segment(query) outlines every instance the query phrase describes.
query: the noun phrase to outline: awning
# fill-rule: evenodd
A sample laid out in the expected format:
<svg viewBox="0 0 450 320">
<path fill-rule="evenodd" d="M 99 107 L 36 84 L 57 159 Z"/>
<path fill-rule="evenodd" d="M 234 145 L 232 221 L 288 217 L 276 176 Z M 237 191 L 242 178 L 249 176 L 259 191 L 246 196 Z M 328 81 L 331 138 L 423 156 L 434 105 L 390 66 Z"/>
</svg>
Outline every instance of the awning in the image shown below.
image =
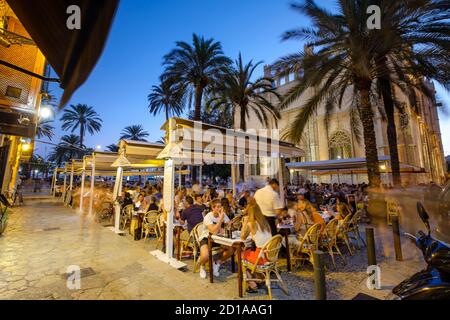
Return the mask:
<svg viewBox="0 0 450 320">
<path fill-rule="evenodd" d="M 328 170 L 349 169 L 366 168 L 366 158 L 351 158 L 349 159 L 329 160 L 321 161 L 305 162 L 287 163 L 286 165 L 288 169 L 301 170 Z M 380 162 L 385 162 L 390 160 L 390 156 L 379 156 L 378 158 Z"/>
<path fill-rule="evenodd" d="M 128 140 L 121 140 L 119 144 L 119 150 L 117 159 L 112 163 L 111 167 L 120 167 L 140 169 L 155 168 L 160 168 L 164 167 L 164 161 L 156 158 L 164 148 L 164 144 L 155 143 L 151 143 L 138 141 Z"/>
<path fill-rule="evenodd" d="M 166 159 L 170 158 L 175 159 L 177 163 L 186 165 L 191 164 L 196 165 L 217 163 L 230 164 L 236 162 L 241 163 L 245 162 L 244 157 L 251 158 L 256 161 L 258 157 L 277 158 L 292 158 L 301 157 L 305 155 L 304 151 L 292 144 L 287 142 L 269 138 L 265 136 L 240 131 L 175 117 L 171 119 L 163 125 L 161 129 L 166 131 L 166 135 L 170 137 L 169 142 L 165 148 L 158 156 L 159 159 Z"/>
<path fill-rule="evenodd" d="M 95 66 L 102 52 L 116 11 L 119 1 L 114 0 L 6 0 L 21 22 L 60 78 L 60 86 L 65 90 L 60 103 L 60 107 L 64 106 L 76 90 L 85 82 Z M 70 30 L 67 26 L 67 21 L 69 17 L 67 10 L 70 5 L 77 5 L 81 11 L 81 30 Z"/>
</svg>

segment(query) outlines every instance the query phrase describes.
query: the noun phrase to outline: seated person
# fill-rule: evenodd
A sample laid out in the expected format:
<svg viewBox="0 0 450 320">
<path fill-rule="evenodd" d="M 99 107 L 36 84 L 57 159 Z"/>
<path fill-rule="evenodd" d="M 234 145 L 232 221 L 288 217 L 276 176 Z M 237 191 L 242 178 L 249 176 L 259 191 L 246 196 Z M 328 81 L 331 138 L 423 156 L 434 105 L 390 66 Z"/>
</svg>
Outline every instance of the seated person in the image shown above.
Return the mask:
<svg viewBox="0 0 450 320">
<path fill-rule="evenodd" d="M 236 200 L 235 200 L 232 192 L 227 192 L 225 196 L 227 198 L 230 205 L 234 212 L 236 212 L 237 206 Z"/>
<path fill-rule="evenodd" d="M 248 203 L 250 199 L 250 192 L 245 190 L 242 196 L 239 200 L 238 203 L 238 207 L 242 210 L 244 210 L 247 206 Z"/>
<path fill-rule="evenodd" d="M 313 225 L 318 223 L 322 225 L 322 230 L 325 226 L 325 221 L 319 213 L 315 206 L 314 206 L 307 200 L 303 194 L 300 194 L 298 197 L 299 200 L 297 204 L 297 210 L 301 215 L 300 219 L 302 219 L 301 224 L 305 225 L 307 228 Z"/>
<path fill-rule="evenodd" d="M 222 206 L 226 215 L 231 219 L 233 219 L 235 216 L 235 212 L 233 208 L 232 208 L 228 199 L 229 198 L 222 198 L 221 201 Z"/>
<path fill-rule="evenodd" d="M 203 200 L 203 195 L 201 194 L 196 194 L 194 197 L 194 203 L 197 205 L 201 206 L 203 209 L 203 211 L 207 210 L 207 207 L 204 205 Z"/>
<path fill-rule="evenodd" d="M 336 207 L 337 215 L 335 216 L 337 220 L 342 220 L 349 215 L 353 215 L 353 211 L 352 209 L 347 203 L 344 195 L 339 195 L 336 199 Z"/>
<path fill-rule="evenodd" d="M 185 205 L 185 209 L 180 213 L 182 214 L 177 213 L 177 217 L 182 225 L 187 221 L 187 225 L 188 231 L 190 234 L 192 230 L 197 224 L 203 222 L 203 214 L 204 208 L 200 205 L 196 204 L 191 196 L 187 196 L 186 198 Z"/>
<path fill-rule="evenodd" d="M 150 196 L 150 202 L 148 210 L 151 211 L 159 211 L 159 206 L 157 205 L 157 201 L 156 197 L 152 196 Z"/>
<path fill-rule="evenodd" d="M 129 205 L 133 204 L 133 200 L 130 193 L 125 191 L 123 200 L 122 204 L 122 208 L 127 207 L 125 206 Z"/>
<path fill-rule="evenodd" d="M 220 200 L 216 199 L 211 202 L 212 211 L 207 214 L 204 218 L 203 222 L 204 226 L 204 231 L 201 236 L 200 247 L 200 277 L 205 279 L 207 275 L 206 273 L 205 266 L 209 259 L 208 238 L 210 233 L 214 235 L 224 234 L 224 226 L 230 222 L 230 220 L 223 210 Z M 220 258 L 213 263 L 213 275 L 217 277 L 219 276 L 219 271 L 221 264 L 227 260 L 234 253 L 234 249 L 230 247 L 222 246 L 222 250 L 223 250 L 221 258 Z"/>
<path fill-rule="evenodd" d="M 142 193 L 138 195 L 137 199 L 134 203 L 135 211 L 137 211 L 140 213 L 144 213 L 148 211 L 149 205 L 145 199 L 144 195 Z"/>
<path fill-rule="evenodd" d="M 241 233 L 241 239 L 246 240 L 250 235 L 255 244 L 255 248 L 251 248 L 244 251 L 242 255 L 244 259 L 251 263 L 256 263 L 260 254 L 261 250 L 264 246 L 272 237 L 271 228 L 261 211 L 255 200 L 251 200 L 248 205 L 247 216 L 244 216 Z M 255 292 L 258 288 L 256 283 L 251 280 L 248 284 L 249 287 L 248 292 Z M 263 256 L 258 262 L 259 266 L 265 264 L 266 260 Z M 251 275 L 248 270 L 247 275 L 250 279 Z"/>
</svg>

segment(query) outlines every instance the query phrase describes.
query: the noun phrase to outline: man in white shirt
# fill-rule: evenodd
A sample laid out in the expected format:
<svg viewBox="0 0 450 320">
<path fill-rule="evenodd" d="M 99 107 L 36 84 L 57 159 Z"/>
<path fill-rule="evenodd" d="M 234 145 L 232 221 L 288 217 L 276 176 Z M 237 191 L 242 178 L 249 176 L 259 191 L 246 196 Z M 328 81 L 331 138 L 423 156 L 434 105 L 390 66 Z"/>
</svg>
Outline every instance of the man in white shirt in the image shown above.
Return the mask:
<svg viewBox="0 0 450 320">
<path fill-rule="evenodd" d="M 277 234 L 276 219 L 281 216 L 285 207 L 284 201 L 281 200 L 279 194 L 279 188 L 280 188 L 278 180 L 272 178 L 266 186 L 256 191 L 254 197 L 256 202 L 260 208 L 262 213 L 266 218 L 271 228 L 271 231 L 273 236 Z"/>
<path fill-rule="evenodd" d="M 203 223 L 204 230 L 200 236 L 200 277 L 204 279 L 208 275 L 206 274 L 205 265 L 209 259 L 208 241 L 209 233 L 219 235 L 224 233 L 223 225 L 229 224 L 230 220 L 224 211 L 222 207 L 221 202 L 218 198 L 212 201 L 211 206 L 212 211 L 207 214 L 204 218 Z M 214 276 L 218 277 L 221 264 L 234 254 L 234 249 L 230 247 L 222 246 L 223 251 L 222 255 L 213 265 L 213 271 Z"/>
</svg>

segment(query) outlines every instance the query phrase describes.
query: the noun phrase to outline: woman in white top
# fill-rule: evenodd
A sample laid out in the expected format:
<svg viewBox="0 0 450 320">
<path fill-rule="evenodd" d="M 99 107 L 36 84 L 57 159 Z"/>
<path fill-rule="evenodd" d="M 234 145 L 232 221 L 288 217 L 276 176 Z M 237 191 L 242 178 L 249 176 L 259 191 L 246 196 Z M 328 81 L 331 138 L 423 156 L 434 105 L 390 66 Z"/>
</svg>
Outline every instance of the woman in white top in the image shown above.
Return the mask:
<svg viewBox="0 0 450 320">
<path fill-rule="evenodd" d="M 243 259 L 255 264 L 260 254 L 261 250 L 264 246 L 272 237 L 271 228 L 265 217 L 262 213 L 261 210 L 254 199 L 251 199 L 246 210 L 247 216 L 243 220 L 241 232 L 241 239 L 244 240 L 250 235 L 256 246 L 257 247 L 248 249 L 243 252 Z M 256 283 L 251 280 L 248 284 L 249 287 L 248 292 L 255 292 L 258 288 Z M 262 265 L 266 263 L 266 259 L 263 256 L 257 263 Z M 251 276 L 247 270 L 248 277 L 252 277 Z"/>
</svg>

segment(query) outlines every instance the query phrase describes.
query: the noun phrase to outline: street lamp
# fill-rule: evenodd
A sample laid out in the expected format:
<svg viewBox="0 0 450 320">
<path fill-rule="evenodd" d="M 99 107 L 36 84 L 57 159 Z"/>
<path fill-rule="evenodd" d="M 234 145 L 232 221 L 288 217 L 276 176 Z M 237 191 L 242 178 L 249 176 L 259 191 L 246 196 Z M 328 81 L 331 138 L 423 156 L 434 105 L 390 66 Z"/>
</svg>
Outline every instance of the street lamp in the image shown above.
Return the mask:
<svg viewBox="0 0 450 320">
<path fill-rule="evenodd" d="M 100 151 L 102 148 L 102 146 L 101 145 L 97 145 L 96 148 L 96 150 Z"/>
<path fill-rule="evenodd" d="M 51 108 L 47 106 L 42 106 L 39 111 L 39 115 L 41 119 L 49 119 L 53 114 L 53 112 Z"/>
</svg>

